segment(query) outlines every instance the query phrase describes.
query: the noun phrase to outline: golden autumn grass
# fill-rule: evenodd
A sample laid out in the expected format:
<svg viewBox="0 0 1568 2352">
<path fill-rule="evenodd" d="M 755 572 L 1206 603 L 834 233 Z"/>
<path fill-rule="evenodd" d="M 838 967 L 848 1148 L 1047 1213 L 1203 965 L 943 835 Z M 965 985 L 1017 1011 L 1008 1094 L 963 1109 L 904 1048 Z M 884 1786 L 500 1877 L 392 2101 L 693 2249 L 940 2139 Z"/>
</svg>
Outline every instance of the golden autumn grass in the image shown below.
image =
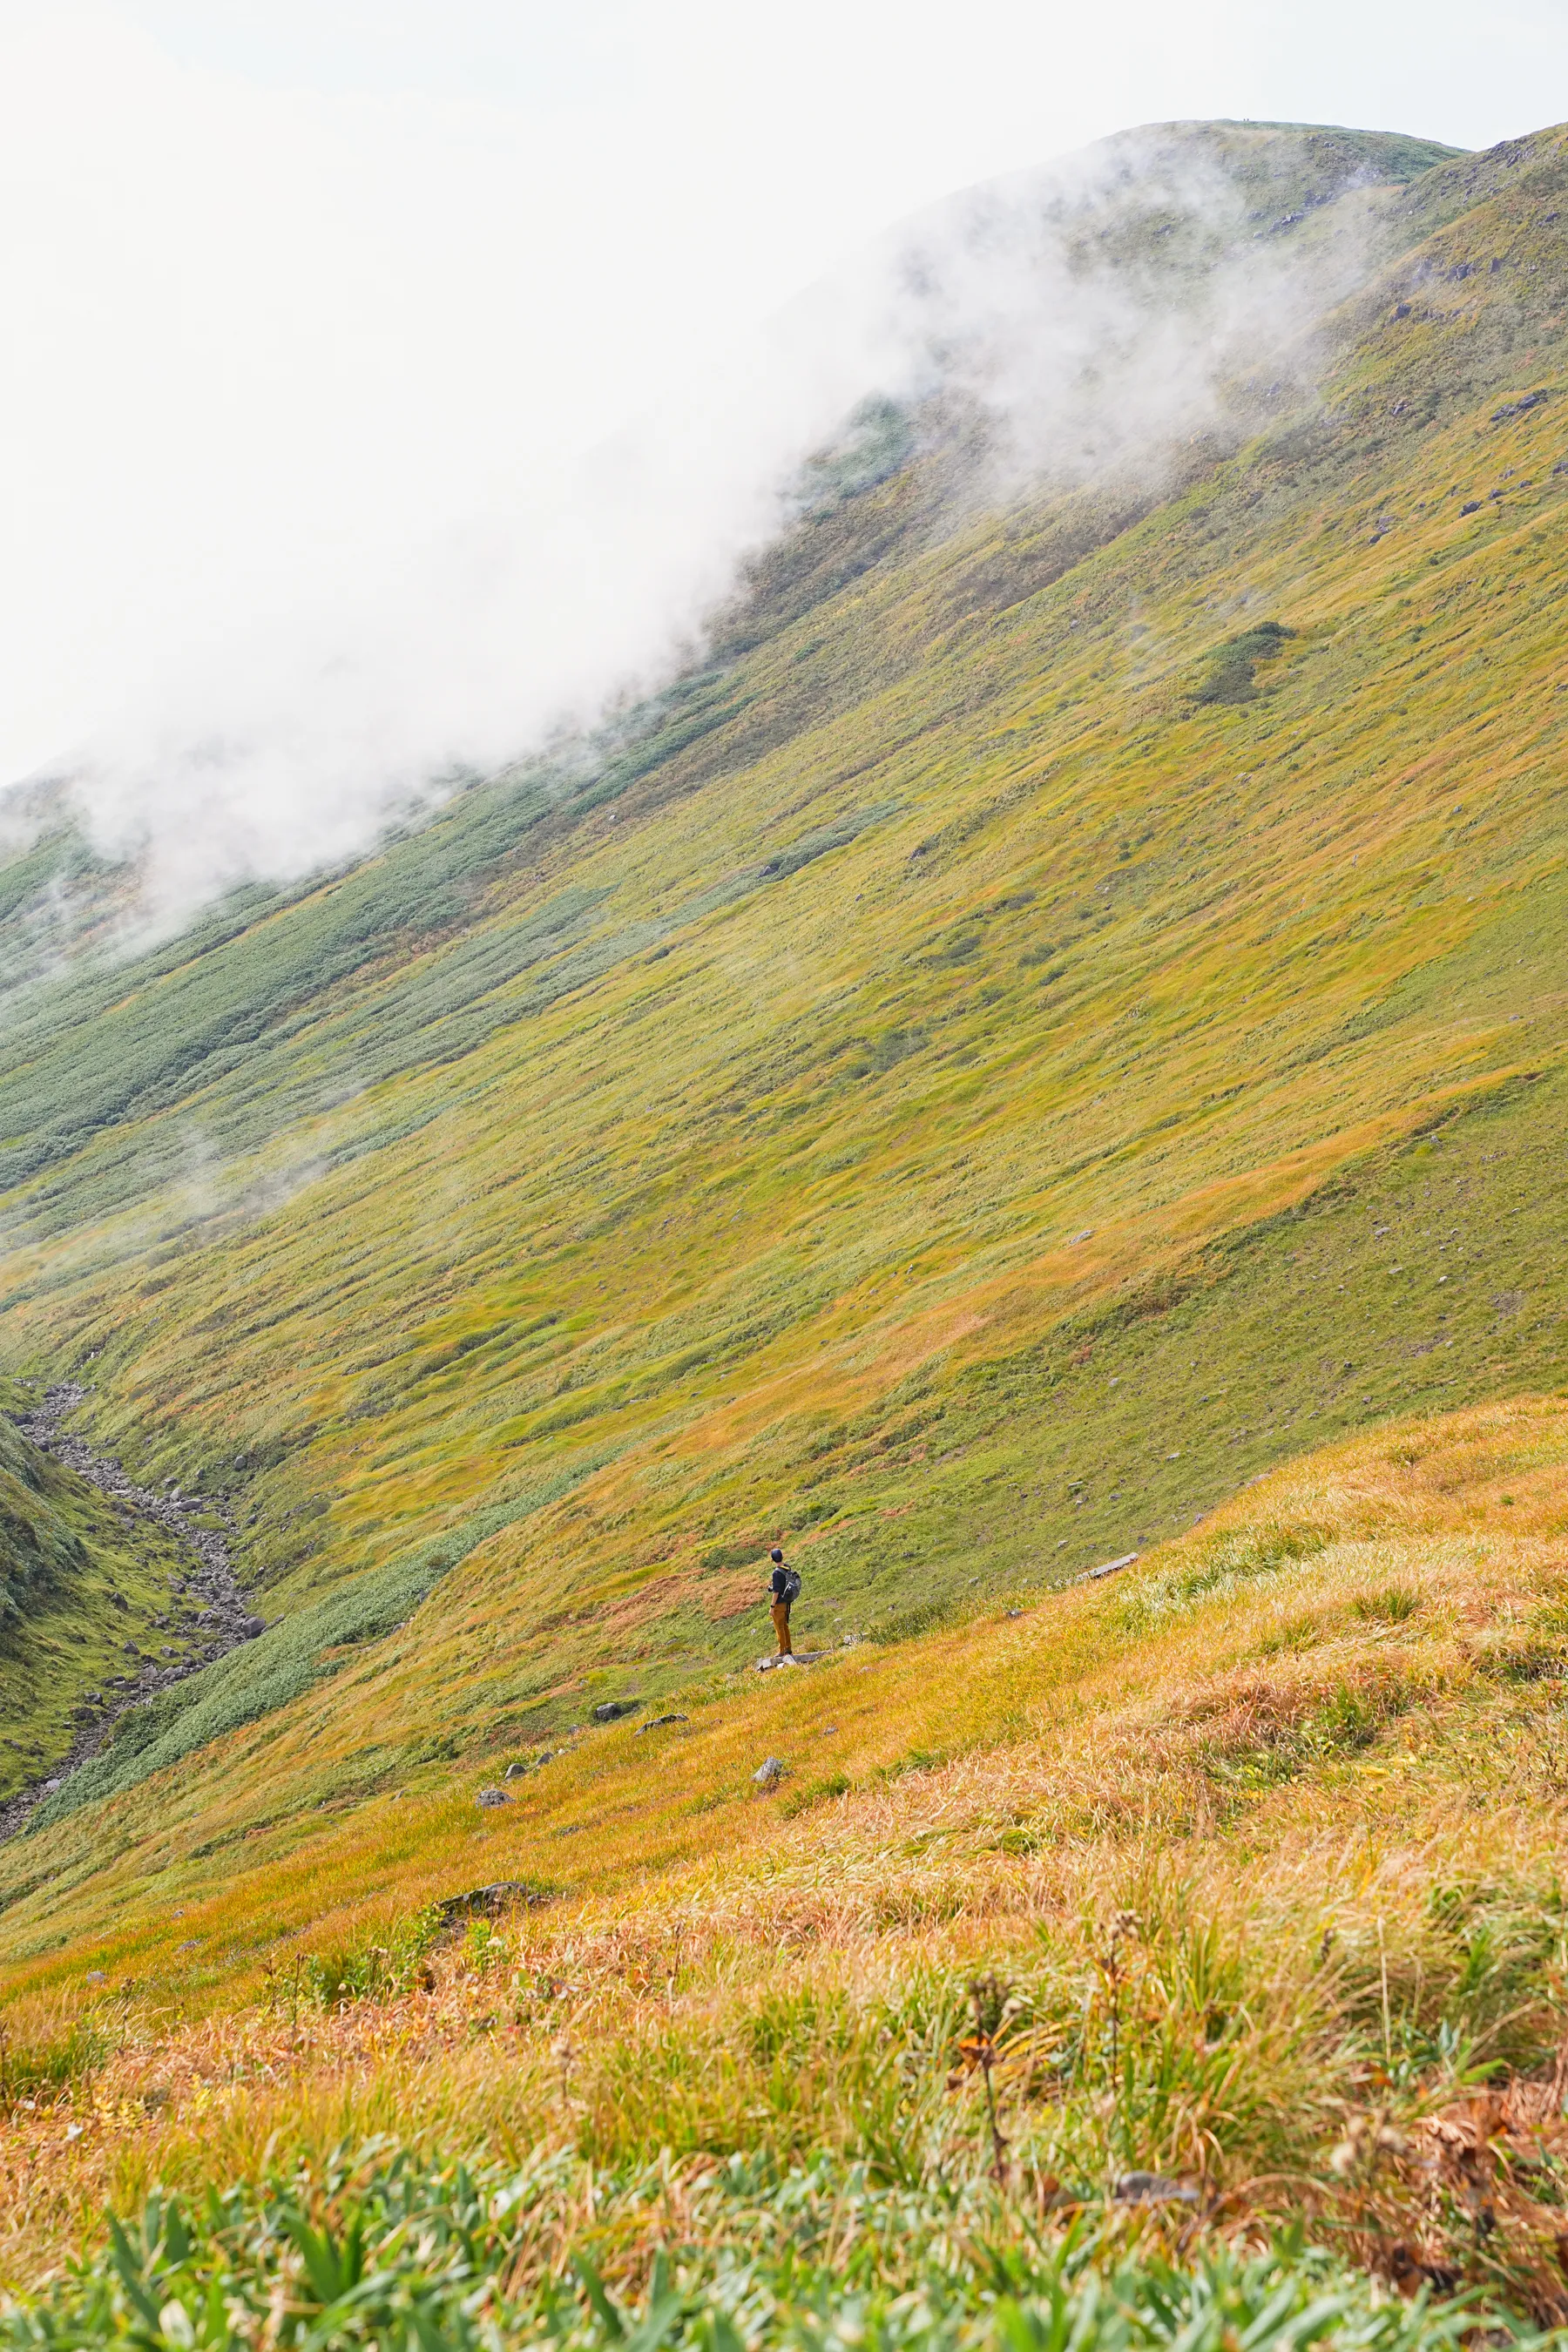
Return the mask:
<svg viewBox="0 0 1568 2352">
<path fill-rule="evenodd" d="M 818 2150 L 985 2149 L 980 2077 L 963 2063 L 972 1979 L 993 1977 L 1015 2005 L 991 2021 L 1009 2164 L 1039 2192 L 1100 2198 L 1118 2171 L 1148 2168 L 1198 2186 L 1215 2229 L 1245 2233 L 1305 2211 L 1383 2270 L 1500 2280 L 1552 2318 L 1561 2101 L 1529 2090 L 1560 2042 L 1568 1916 L 1559 1874 L 1568 1772 L 1568 1404 L 1531 1398 L 1377 1433 L 1284 1469 L 1131 1570 L 1003 1619 L 718 1694 L 656 1733 L 601 1732 L 521 1784 L 528 1797 L 475 1834 L 470 1799 L 361 1812 L 318 1848 L 307 1872 L 253 1874 L 133 1937 L 90 1940 L 10 1977 L 5 2019 L 13 2058 L 95 2021 L 105 2044 L 92 2069 L 12 2110 L 0 2142 L 0 2266 L 21 2282 L 58 2263 L 109 2197 L 123 2209 L 148 2185 L 249 2177 L 279 2156 L 386 2130 L 426 2147 L 563 2150 L 606 2168 L 660 2156 L 686 2172 L 738 2146 L 789 2162 Z M 400 1914 L 489 1878 L 544 1876 L 556 1897 L 434 1944 L 427 1981 L 323 2008 L 310 1990 L 372 1946 L 395 1947 Z M 262 1981 L 252 1960 L 216 1957 L 286 1924 Z M 789 1765 L 775 1794 L 752 1790 L 748 1773 L 769 1753 Z"/>
</svg>

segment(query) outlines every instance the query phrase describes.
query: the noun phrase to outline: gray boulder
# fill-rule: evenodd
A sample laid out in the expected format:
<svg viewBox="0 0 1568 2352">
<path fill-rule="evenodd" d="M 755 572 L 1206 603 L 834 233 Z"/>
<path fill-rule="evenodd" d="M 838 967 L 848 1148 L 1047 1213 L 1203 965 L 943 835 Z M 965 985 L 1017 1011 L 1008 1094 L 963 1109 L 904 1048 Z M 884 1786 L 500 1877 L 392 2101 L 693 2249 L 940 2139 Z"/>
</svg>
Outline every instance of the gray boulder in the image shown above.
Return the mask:
<svg viewBox="0 0 1568 2352">
<path fill-rule="evenodd" d="M 1133 2171 L 1120 2176 L 1112 2191 L 1115 2201 L 1127 2204 L 1148 2205 L 1170 2202 L 1194 2203 L 1198 2201 L 1198 2190 L 1193 2185 L 1179 2182 L 1163 2175 L 1142 2171 Z"/>
<path fill-rule="evenodd" d="M 449 1928 L 462 1919 L 477 1915 L 497 1917 L 513 1906 L 536 1906 L 550 1900 L 549 1889 L 522 1881 L 502 1881 L 472 1889 L 446 1898 L 436 1906 L 442 1925 Z"/>
</svg>

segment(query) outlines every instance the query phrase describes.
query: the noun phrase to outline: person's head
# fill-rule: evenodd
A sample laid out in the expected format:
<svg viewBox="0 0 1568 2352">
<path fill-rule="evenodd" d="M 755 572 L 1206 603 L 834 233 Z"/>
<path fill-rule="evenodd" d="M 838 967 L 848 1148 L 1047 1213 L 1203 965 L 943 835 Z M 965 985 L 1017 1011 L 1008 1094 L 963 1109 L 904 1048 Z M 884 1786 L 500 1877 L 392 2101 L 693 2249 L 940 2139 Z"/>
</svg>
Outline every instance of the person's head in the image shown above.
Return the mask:
<svg viewBox="0 0 1568 2352">
<path fill-rule="evenodd" d="M 771 1551 L 771 1559 L 773 1564 L 782 1566 L 784 1559 L 784 1555 L 781 1548 L 775 1547 Z"/>
</svg>

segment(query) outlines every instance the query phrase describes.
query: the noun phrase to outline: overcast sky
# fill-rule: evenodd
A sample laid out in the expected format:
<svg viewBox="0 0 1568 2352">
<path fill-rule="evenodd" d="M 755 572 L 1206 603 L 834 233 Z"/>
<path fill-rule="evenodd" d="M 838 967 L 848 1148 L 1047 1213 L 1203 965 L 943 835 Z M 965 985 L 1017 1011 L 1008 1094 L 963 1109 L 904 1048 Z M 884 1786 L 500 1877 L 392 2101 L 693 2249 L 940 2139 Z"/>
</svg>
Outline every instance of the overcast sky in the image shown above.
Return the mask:
<svg viewBox="0 0 1568 2352">
<path fill-rule="evenodd" d="M 1 780 L 135 737 L 142 772 L 179 734 L 254 727 L 268 696 L 310 726 L 289 679 L 303 660 L 329 668 L 343 614 L 367 643 L 378 602 L 396 589 L 395 663 L 460 672 L 466 635 L 438 625 L 518 557 L 523 517 L 568 496 L 576 460 L 630 418 L 722 380 L 756 325 L 891 221 L 964 184 L 1053 156 L 1133 121 L 1202 115 L 1340 121 L 1480 145 L 1568 115 L 1568 1 L 1126 0 L 1098 9 L 1077 0 L 0 0 L 0 225 L 9 348 L 1 379 Z M 382 757 L 369 738 L 310 786 L 361 821 L 352 768 Z M 300 742 L 283 729 L 259 793 L 278 791 Z"/>
</svg>

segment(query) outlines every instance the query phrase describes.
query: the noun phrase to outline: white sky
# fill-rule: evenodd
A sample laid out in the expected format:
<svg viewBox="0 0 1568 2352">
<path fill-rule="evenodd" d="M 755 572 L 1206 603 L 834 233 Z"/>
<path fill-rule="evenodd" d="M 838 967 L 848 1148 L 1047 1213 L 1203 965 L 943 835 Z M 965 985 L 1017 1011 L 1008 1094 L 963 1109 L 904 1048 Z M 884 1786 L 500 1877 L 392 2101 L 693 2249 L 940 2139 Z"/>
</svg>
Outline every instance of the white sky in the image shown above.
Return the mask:
<svg viewBox="0 0 1568 2352">
<path fill-rule="evenodd" d="M 550 699 L 589 697 L 656 652 L 650 615 L 674 627 L 759 521 L 756 477 L 854 383 L 855 365 L 825 361 L 812 386 L 728 441 L 703 415 L 716 382 L 767 409 L 753 330 L 886 224 L 963 184 L 1061 152 L 1133 121 L 1205 115 L 1342 121 L 1480 145 L 1568 115 L 1568 1 L 1270 0 L 0 0 L 0 236 L 7 348 L 0 379 L 0 781 L 80 753 L 142 791 L 162 765 L 266 737 L 242 788 L 259 826 L 229 861 L 289 865 L 279 836 L 327 810 L 326 846 L 362 827 L 395 771 L 437 751 L 495 757 Z M 691 423 L 690 465 L 715 441 L 713 491 L 647 526 L 625 612 L 591 530 L 598 604 L 549 616 L 516 583 L 540 549 L 558 566 L 581 454 L 662 401 Z M 654 540 L 692 540 L 663 586 Z M 497 693 L 513 649 L 530 692 Z M 353 675 L 316 700 L 302 679 Z M 465 691 L 484 720 L 460 741 Z"/>
</svg>

